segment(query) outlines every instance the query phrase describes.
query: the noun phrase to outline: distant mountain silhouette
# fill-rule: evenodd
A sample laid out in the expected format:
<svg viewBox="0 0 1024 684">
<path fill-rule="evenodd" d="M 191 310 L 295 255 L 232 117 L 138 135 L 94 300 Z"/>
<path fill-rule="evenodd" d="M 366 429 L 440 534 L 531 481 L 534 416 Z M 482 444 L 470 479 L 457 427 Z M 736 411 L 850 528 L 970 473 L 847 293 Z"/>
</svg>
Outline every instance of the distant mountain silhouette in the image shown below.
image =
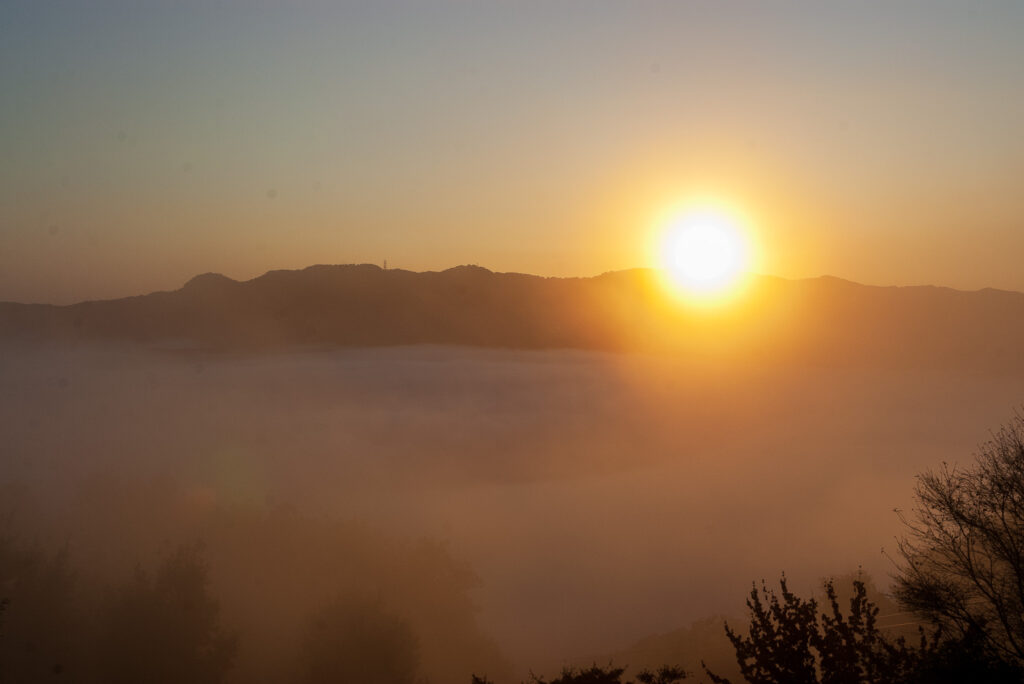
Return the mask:
<svg viewBox="0 0 1024 684">
<path fill-rule="evenodd" d="M 548 278 L 462 266 L 439 272 L 387 271 L 372 265 L 317 266 L 295 271 L 278 270 L 242 283 L 212 272 L 197 276 L 176 291 L 65 306 L 0 303 L 0 340 L 31 344 L 92 341 L 128 341 L 162 346 L 223 350 L 247 350 L 313 347 L 443 344 L 517 348 L 571 348 L 612 351 L 637 350 L 833 363 L 862 362 L 919 366 L 969 365 L 1003 371 L 1024 370 L 1024 294 L 990 289 L 970 292 L 934 287 L 870 287 L 831 277 L 798 280 L 758 276 L 743 297 L 729 306 L 703 310 L 685 307 L 664 293 L 653 271 L 641 269 L 609 273 L 589 278 Z"/>
</svg>

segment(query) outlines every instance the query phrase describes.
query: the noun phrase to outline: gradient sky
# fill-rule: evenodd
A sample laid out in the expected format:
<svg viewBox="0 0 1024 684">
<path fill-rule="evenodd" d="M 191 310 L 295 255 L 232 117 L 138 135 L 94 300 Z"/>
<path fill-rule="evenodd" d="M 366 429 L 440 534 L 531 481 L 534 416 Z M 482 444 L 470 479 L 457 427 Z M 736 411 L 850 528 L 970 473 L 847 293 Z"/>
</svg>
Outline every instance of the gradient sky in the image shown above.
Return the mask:
<svg viewBox="0 0 1024 684">
<path fill-rule="evenodd" d="M 751 216 L 764 251 L 759 271 L 789 277 L 830 274 L 873 284 L 932 284 L 1024 290 L 1024 2 L 560 2 L 219 2 L 3 0 L 0 4 L 0 300 L 62 302 L 176 288 L 197 272 L 216 271 L 238 278 L 316 263 L 383 262 L 418 271 L 466 263 L 546 275 L 586 275 L 652 264 L 647 248 L 652 221 L 664 207 L 696 193 L 724 197 Z"/>
</svg>

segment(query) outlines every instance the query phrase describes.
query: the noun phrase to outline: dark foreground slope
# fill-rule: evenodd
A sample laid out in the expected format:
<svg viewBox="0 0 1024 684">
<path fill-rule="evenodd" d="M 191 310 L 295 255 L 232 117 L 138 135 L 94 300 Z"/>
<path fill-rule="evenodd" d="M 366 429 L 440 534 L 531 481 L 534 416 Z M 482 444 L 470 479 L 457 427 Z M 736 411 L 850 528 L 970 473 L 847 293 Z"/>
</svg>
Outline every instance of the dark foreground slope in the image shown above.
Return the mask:
<svg viewBox="0 0 1024 684">
<path fill-rule="evenodd" d="M 759 276 L 738 300 L 716 309 L 696 309 L 672 300 L 657 284 L 655 274 L 646 270 L 615 272 L 591 278 L 544 278 L 464 266 L 440 272 L 385 271 L 372 265 L 312 266 L 300 271 L 274 271 L 242 283 L 217 274 L 199 275 L 177 291 L 66 306 L 0 304 L 0 339 L 30 343 L 113 340 L 165 346 L 227 350 L 278 349 L 305 346 L 364 346 L 443 344 L 516 348 L 571 348 L 601 350 L 652 350 L 833 363 L 980 365 L 1002 370 L 1024 370 L 1024 294 L 991 290 L 967 292 L 931 287 L 869 287 L 829 277 L 794 281 Z"/>
</svg>

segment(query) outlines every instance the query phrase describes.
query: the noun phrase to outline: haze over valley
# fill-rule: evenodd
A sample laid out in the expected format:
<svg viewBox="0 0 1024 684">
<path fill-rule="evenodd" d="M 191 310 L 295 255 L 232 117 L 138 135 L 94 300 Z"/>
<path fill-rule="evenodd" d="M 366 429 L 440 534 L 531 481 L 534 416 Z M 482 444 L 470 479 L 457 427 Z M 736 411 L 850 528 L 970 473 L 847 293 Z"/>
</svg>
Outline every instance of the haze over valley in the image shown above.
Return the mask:
<svg viewBox="0 0 1024 684">
<path fill-rule="evenodd" d="M 299 619 L 283 607 L 251 615 L 258 591 L 278 580 L 321 586 L 324 601 L 338 581 L 301 551 L 294 557 L 232 538 L 219 516 L 275 516 L 284 508 L 308 519 L 349 521 L 373 540 L 432 540 L 479 578 L 467 595 L 480 610 L 470 621 L 513 673 L 605 656 L 710 615 L 742 615 L 742 587 L 784 571 L 798 587 L 811 591 L 819 577 L 865 570 L 884 588 L 893 569 L 891 555 L 917 472 L 968 457 L 997 420 L 1011 418 L 1024 375 L 1017 356 L 1024 294 L 868 287 L 827 279 L 798 282 L 767 280 L 765 285 L 804 305 L 790 316 L 825 316 L 826 322 L 803 321 L 812 339 L 733 331 L 747 346 L 713 354 L 708 348 L 606 350 L 621 344 L 595 312 L 568 307 L 576 302 L 656 296 L 636 286 L 637 273 L 563 282 L 461 269 L 438 274 L 387 273 L 373 267 L 318 267 L 308 271 L 267 275 L 292 289 L 203 277 L 174 293 L 57 308 L 5 305 L 2 408 L 8 516 L 20 534 L 67 547 L 85 571 L 113 577 L 135 562 L 153 562 L 172 545 L 205 539 L 214 585 L 224 598 L 224 620 L 260 633 Z M 471 667 L 478 646 L 456 655 L 428 651 L 423 654 L 436 676 Z M 436 290 L 463 287 L 467 308 L 448 306 L 449 317 L 424 313 Z M 274 558 L 275 570 L 241 570 L 244 543 Z M 651 326 L 724 325 L 691 310 Z M 194 295 L 201 288 L 262 288 L 237 300 Z M 974 329 L 951 345 L 948 330 L 967 321 Z M 514 326 L 486 327 L 510 312 L 524 312 Z M 426 282 L 409 290 L 388 283 L 391 278 Z M 375 305 L 353 313 L 354 292 Z M 554 326 L 557 321 L 594 320 L 592 327 Z M 551 306 L 523 306 L 524 291 Z M 273 319 L 271 301 L 292 316 Z M 263 339 L 246 334 L 273 325 Z M 236 572 L 259 578 L 250 588 Z M 367 575 L 362 590 L 380 581 Z"/>
</svg>

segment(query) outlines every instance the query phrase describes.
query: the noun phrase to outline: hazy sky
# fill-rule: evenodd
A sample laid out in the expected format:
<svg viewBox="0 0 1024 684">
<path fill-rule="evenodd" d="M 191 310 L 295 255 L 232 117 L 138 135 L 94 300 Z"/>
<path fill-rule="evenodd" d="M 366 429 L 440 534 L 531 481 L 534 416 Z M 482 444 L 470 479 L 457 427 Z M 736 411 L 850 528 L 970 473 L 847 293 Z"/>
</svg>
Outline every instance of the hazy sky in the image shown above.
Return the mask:
<svg viewBox="0 0 1024 684">
<path fill-rule="evenodd" d="M 61 302 L 175 288 L 196 273 L 213 270 L 238 278 L 315 263 L 382 262 L 421 271 L 468 263 L 547 275 L 584 275 L 650 264 L 647 246 L 652 220 L 663 207 L 698 192 L 734 202 L 754 220 L 763 249 L 759 271 L 790 277 L 831 274 L 873 284 L 937 284 L 1024 290 L 1024 39 L 1024 2 L 959 2 L 487 2 L 141 2 L 5 0 L 0 5 L 0 300 Z"/>
</svg>

